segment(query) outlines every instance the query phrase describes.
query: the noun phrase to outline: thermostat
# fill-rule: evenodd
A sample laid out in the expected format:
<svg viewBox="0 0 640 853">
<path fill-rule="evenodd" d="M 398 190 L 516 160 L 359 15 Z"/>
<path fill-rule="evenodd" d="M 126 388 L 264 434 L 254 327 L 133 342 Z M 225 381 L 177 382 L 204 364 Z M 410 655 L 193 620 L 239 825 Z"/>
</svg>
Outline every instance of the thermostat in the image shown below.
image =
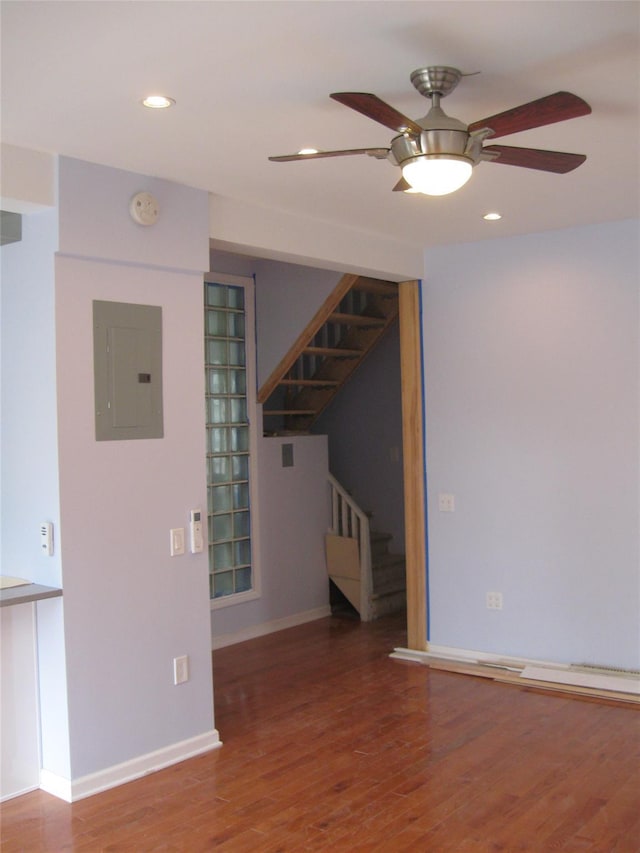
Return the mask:
<svg viewBox="0 0 640 853">
<path fill-rule="evenodd" d="M 155 224 L 159 215 L 159 204 L 156 198 L 150 192 L 142 191 L 134 195 L 130 202 L 130 213 L 134 221 L 141 225 L 149 226 Z"/>
</svg>

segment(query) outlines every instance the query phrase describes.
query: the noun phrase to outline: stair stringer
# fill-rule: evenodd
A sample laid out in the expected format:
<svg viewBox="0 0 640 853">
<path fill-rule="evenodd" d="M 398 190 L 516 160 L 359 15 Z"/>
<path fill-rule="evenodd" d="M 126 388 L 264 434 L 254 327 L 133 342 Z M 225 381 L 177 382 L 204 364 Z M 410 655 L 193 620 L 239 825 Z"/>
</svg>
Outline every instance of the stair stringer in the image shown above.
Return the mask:
<svg viewBox="0 0 640 853">
<path fill-rule="evenodd" d="M 356 610 L 360 612 L 361 606 L 360 557 L 358 543 L 356 539 L 327 533 L 325 538 L 327 567 L 329 577 L 336 585 Z"/>
<path fill-rule="evenodd" d="M 259 390 L 257 399 L 259 403 L 265 403 L 294 364 L 305 348 L 352 287 L 360 276 L 353 274 L 344 274 L 336 287 L 316 313 L 312 319 L 302 331 L 290 349 L 281 360 Z"/>
<path fill-rule="evenodd" d="M 392 323 L 397 319 L 399 302 L 397 285 L 393 282 L 379 280 L 357 275 L 344 275 L 336 287 L 259 390 L 258 402 L 263 404 L 263 419 L 266 433 L 273 431 L 277 434 L 306 433 L 336 394 L 375 346 Z M 274 425 L 267 428 L 269 420 Z"/>
</svg>

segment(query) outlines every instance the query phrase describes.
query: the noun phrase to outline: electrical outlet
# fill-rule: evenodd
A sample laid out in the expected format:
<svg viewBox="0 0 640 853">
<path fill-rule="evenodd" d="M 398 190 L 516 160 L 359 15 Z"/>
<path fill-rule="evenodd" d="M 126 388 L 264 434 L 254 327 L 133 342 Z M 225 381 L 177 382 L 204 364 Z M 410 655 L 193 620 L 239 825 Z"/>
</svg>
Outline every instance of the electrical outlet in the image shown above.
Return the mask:
<svg viewBox="0 0 640 853">
<path fill-rule="evenodd" d="M 188 656 L 184 655 L 173 659 L 174 685 L 177 685 L 189 681 L 189 661 Z"/>
<path fill-rule="evenodd" d="M 502 593 L 498 592 L 486 592 L 486 605 L 487 609 L 503 610 L 503 598 Z"/>
<path fill-rule="evenodd" d="M 455 495 L 448 493 L 438 493 L 438 508 L 440 512 L 455 512 Z"/>
</svg>

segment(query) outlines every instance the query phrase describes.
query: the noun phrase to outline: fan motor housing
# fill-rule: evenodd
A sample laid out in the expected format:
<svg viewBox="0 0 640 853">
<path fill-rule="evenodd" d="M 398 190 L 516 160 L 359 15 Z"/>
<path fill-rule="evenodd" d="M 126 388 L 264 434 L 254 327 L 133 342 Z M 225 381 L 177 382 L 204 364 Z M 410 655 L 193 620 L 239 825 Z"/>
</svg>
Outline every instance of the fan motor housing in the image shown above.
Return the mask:
<svg viewBox="0 0 640 853">
<path fill-rule="evenodd" d="M 473 164 L 473 158 L 467 156 L 467 146 L 469 135 L 467 131 L 442 129 L 444 130 L 424 130 L 419 138 L 410 136 L 402 135 L 394 138 L 391 143 L 391 152 L 397 165 L 402 166 L 406 161 L 423 155 L 459 157 L 463 157 Z"/>
</svg>

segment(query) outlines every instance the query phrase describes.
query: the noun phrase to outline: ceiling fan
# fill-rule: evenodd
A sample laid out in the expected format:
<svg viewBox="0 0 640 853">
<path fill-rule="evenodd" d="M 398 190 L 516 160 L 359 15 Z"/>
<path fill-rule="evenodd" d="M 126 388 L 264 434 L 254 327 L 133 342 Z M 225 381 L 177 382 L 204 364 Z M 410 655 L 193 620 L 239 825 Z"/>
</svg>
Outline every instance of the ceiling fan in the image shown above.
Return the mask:
<svg viewBox="0 0 640 853">
<path fill-rule="evenodd" d="M 388 148 L 367 148 L 330 151 L 312 151 L 280 156 L 268 157 L 271 162 L 284 162 L 362 154 L 388 161 L 401 168 L 402 176 L 393 191 L 421 192 L 430 195 L 444 195 L 459 189 L 470 177 L 474 166 L 483 161 L 488 161 L 558 173 L 566 173 L 576 168 L 586 160 L 586 155 L 537 149 L 498 145 L 483 145 L 486 139 L 499 137 L 589 114 L 592 108 L 577 95 L 560 91 L 468 125 L 445 114 L 440 105 L 440 100 L 452 92 L 464 75 L 458 69 L 446 66 L 430 66 L 415 70 L 411 75 L 411 81 L 420 94 L 431 99 L 432 105 L 426 117 L 414 121 L 372 94 L 356 92 L 332 93 L 330 97 L 396 132 Z"/>
</svg>

